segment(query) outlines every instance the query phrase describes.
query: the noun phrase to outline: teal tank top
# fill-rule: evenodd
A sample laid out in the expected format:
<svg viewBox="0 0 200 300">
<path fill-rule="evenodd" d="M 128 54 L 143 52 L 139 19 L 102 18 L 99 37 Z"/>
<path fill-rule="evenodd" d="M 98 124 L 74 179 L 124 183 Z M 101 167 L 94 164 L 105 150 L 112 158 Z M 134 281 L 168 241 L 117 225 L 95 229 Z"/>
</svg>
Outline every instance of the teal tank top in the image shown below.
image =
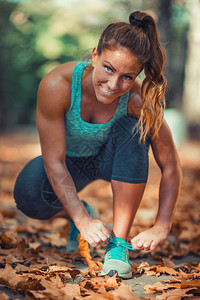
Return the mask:
<svg viewBox="0 0 200 300">
<path fill-rule="evenodd" d="M 94 155 L 98 153 L 102 145 L 106 143 L 112 126 L 115 121 L 123 116 L 127 115 L 127 109 L 129 97 L 129 92 L 128 92 L 120 97 L 115 113 L 112 119 L 105 123 L 98 124 L 89 123 L 81 119 L 81 84 L 84 68 L 89 64 L 84 62 L 79 62 L 75 67 L 73 71 L 72 79 L 71 96 L 71 103 L 70 107 L 68 111 L 64 116 L 66 137 L 67 155 L 69 156 L 80 157 L 85 156 L 83 157 Z"/>
</svg>

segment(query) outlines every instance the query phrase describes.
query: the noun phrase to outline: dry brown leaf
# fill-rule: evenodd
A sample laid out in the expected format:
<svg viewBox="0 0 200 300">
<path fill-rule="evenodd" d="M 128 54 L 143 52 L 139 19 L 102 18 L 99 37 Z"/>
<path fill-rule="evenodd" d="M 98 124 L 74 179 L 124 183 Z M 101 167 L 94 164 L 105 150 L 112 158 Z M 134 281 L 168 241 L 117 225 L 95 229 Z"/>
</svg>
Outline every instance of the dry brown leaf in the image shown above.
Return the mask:
<svg viewBox="0 0 200 300">
<path fill-rule="evenodd" d="M 40 285 L 45 289 L 40 292 L 47 297 L 45 298 L 48 299 L 64 299 L 64 291 L 62 291 L 62 289 L 56 287 L 56 285 L 53 285 L 52 282 L 49 281 L 43 278 L 40 281 Z"/>
<path fill-rule="evenodd" d="M 155 300 L 181 300 L 183 296 L 191 297 L 194 295 L 187 292 L 189 292 L 193 290 L 190 288 L 188 289 L 177 289 L 166 291 L 163 292 L 163 294 L 155 297 Z"/>
<path fill-rule="evenodd" d="M 164 265 L 164 267 L 175 268 L 177 268 L 177 266 L 173 261 L 168 258 L 164 258 L 166 257 L 162 258 L 162 261 Z"/>
<path fill-rule="evenodd" d="M 43 235 L 48 239 L 48 240 L 51 245 L 54 246 L 58 247 L 65 246 L 66 244 L 66 239 L 61 237 L 60 236 L 59 232 L 56 233 L 48 234 Z"/>
<path fill-rule="evenodd" d="M 8 295 L 4 292 L 0 292 L 0 299 L 3 300 L 9 300 L 10 299 Z"/>
<path fill-rule="evenodd" d="M 20 275 L 16 274 L 16 272 L 12 267 L 8 262 L 3 270 L 0 270 L 0 284 L 2 284 L 6 286 L 12 290 L 12 291 L 16 291 L 16 287 L 19 282 L 23 281 L 24 277 Z"/>
<path fill-rule="evenodd" d="M 76 298 L 81 296 L 80 286 L 79 285 L 74 283 L 73 284 L 67 283 L 69 284 L 65 284 L 67 285 L 61 289 L 62 291 L 63 292 L 64 292 L 67 297 L 66 299 L 69 300 L 78 299 L 80 298 Z"/>
<path fill-rule="evenodd" d="M 97 293 L 99 293 L 103 294 L 107 292 L 104 285 L 102 284 L 98 290 L 97 289 Z"/>
<path fill-rule="evenodd" d="M 4 218 L 15 218 L 16 216 L 16 211 L 14 210 L 7 210 L 3 209 L 1 212 Z"/>
<path fill-rule="evenodd" d="M 160 266 L 156 267 L 156 272 L 158 272 L 162 274 L 166 274 L 164 273 L 171 275 L 178 276 L 179 274 L 180 273 L 176 271 L 172 268 L 166 267 L 158 267 Z"/>
<path fill-rule="evenodd" d="M 36 241 L 37 242 L 33 242 L 28 244 L 30 248 L 36 250 L 40 251 L 42 248 L 42 247 L 41 243 Z"/>
<path fill-rule="evenodd" d="M 90 254 L 90 250 L 88 244 L 82 237 L 79 233 L 77 236 L 77 239 L 79 243 L 78 250 L 77 250 L 80 255 L 84 258 L 87 263 L 88 264 L 90 273 L 95 276 L 96 275 L 94 271 L 95 270 L 100 270 L 99 266 L 101 266 L 95 262 L 92 258 Z"/>
<path fill-rule="evenodd" d="M 138 297 L 137 297 L 133 295 L 131 286 L 127 284 L 121 283 L 121 284 L 117 290 L 110 292 L 110 293 L 116 297 L 119 297 L 120 300 L 137 300 L 142 298 Z"/>
<path fill-rule="evenodd" d="M 187 281 L 183 278 L 181 282 L 181 288 L 184 288 L 182 289 L 192 287 L 196 287 L 200 288 L 200 279 L 188 280 Z"/>
<path fill-rule="evenodd" d="M 81 274 L 80 270 L 76 269 L 72 270 L 70 270 L 68 271 L 73 281 L 74 281 L 77 275 Z"/>
<path fill-rule="evenodd" d="M 6 231 L 0 234 L 0 243 L 6 248 L 16 248 L 19 243 L 22 239 L 20 238 L 16 232 L 12 231 Z"/>
<path fill-rule="evenodd" d="M 62 237 L 66 238 L 66 235 L 69 229 L 70 229 L 70 225 L 68 221 L 65 226 L 64 226 L 60 232 L 60 237 Z"/>
<path fill-rule="evenodd" d="M 163 290 L 167 289 L 171 286 L 169 285 L 165 285 L 160 282 L 157 282 L 151 285 L 145 285 L 144 287 L 145 291 L 144 294 L 154 294 L 158 292 L 163 292 Z"/>
<path fill-rule="evenodd" d="M 111 277 L 107 276 L 105 276 L 105 281 L 104 286 L 108 292 L 108 290 L 117 289 L 119 285 L 119 284 L 122 280 L 118 278 L 118 280 L 115 273 L 115 275 Z"/>
</svg>

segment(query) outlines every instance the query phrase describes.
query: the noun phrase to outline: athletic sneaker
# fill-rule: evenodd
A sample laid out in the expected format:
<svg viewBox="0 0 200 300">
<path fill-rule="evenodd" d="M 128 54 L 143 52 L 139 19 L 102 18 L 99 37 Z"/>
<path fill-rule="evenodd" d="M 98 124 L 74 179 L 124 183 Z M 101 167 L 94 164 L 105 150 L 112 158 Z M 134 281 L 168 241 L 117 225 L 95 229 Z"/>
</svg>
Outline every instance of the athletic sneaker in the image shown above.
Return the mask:
<svg viewBox="0 0 200 300">
<path fill-rule="evenodd" d="M 116 274 L 117 274 L 117 276 L 125 279 L 132 278 L 131 264 L 130 263 L 129 258 L 128 249 L 131 250 L 136 251 L 136 250 L 132 248 L 132 244 L 131 243 L 127 243 L 124 239 L 117 237 L 113 237 L 115 238 L 110 238 L 109 244 L 106 246 L 107 250 L 104 259 L 103 269 L 101 273 L 98 275 L 102 276 L 109 275 L 107 276 L 112 276 Z"/>
<path fill-rule="evenodd" d="M 77 227 L 76 227 L 74 222 L 71 220 L 69 220 L 70 228 L 68 232 L 67 233 L 68 241 L 67 239 L 66 251 L 68 252 L 72 252 L 77 250 L 79 245 L 77 238 L 77 236 L 80 232 Z M 83 203 L 88 213 L 91 217 L 96 219 L 98 218 L 98 214 L 97 209 L 93 206 L 90 205 L 86 202 L 82 200 Z"/>
</svg>

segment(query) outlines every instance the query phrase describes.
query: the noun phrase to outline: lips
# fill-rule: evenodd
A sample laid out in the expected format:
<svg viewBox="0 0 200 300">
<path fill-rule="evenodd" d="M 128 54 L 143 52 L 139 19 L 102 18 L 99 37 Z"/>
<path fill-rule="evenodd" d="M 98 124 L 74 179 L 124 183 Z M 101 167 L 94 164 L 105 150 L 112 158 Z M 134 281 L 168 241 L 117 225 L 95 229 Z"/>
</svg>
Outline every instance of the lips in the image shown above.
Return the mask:
<svg viewBox="0 0 200 300">
<path fill-rule="evenodd" d="M 117 93 L 115 92 L 110 92 L 108 91 L 104 88 L 103 87 L 101 84 L 100 86 L 103 92 L 107 95 L 113 95 Z"/>
</svg>

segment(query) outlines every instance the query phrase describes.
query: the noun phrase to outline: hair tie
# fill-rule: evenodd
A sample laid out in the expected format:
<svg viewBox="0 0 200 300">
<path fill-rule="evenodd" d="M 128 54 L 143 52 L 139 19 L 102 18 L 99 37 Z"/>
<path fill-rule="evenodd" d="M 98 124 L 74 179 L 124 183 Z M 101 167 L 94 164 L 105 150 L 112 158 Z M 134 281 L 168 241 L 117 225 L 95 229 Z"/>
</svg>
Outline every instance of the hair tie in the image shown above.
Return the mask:
<svg viewBox="0 0 200 300">
<path fill-rule="evenodd" d="M 130 22 L 130 24 L 134 26 L 135 25 L 139 26 L 140 27 L 144 27 L 144 23 L 143 20 L 141 20 L 131 17 Z"/>
</svg>

